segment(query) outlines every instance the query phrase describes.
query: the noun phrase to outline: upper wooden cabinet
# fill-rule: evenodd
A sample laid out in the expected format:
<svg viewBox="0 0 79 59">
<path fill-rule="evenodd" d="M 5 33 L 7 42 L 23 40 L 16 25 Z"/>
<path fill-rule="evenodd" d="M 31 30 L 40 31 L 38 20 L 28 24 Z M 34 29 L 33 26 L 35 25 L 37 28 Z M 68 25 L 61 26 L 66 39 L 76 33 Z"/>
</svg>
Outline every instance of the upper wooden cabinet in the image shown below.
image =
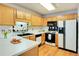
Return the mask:
<svg viewBox="0 0 79 59">
<path fill-rule="evenodd" d="M 31 18 L 32 26 L 42 26 L 42 18 L 38 16 L 32 15 L 32 20 Z"/>
<path fill-rule="evenodd" d="M 30 22 L 31 24 L 31 15 L 32 17 L 31 13 L 27 13 L 26 11 L 25 16 L 26 22 Z"/>
<path fill-rule="evenodd" d="M 19 10 L 17 10 L 17 11 L 16 15 L 17 13 L 16 18 L 19 19 L 24 19 L 24 12 Z"/>
<path fill-rule="evenodd" d="M 0 25 L 14 25 L 15 23 L 15 9 L 12 8 L 4 5 L 0 4 Z"/>
<path fill-rule="evenodd" d="M 25 13 L 25 17 L 27 20 L 31 19 L 31 13 Z"/>
<path fill-rule="evenodd" d="M 65 20 L 69 20 L 76 19 L 78 17 L 76 13 L 72 13 L 74 14 L 67 14 L 60 16 L 61 15 L 57 16 L 51 16 L 47 18 L 48 21 L 52 21 Z"/>
<path fill-rule="evenodd" d="M 35 41 L 35 35 L 30 35 L 32 36 L 28 36 L 24 37 L 24 38 Z"/>
<path fill-rule="evenodd" d="M 31 17 L 31 13 L 29 13 L 19 10 L 17 10 L 16 17 L 17 21 L 30 22 Z"/>
<path fill-rule="evenodd" d="M 43 18 L 43 24 L 41 25 L 46 26 L 47 26 L 47 18 Z"/>
<path fill-rule="evenodd" d="M 26 22 L 25 16 L 25 12 L 20 10 L 17 10 L 16 13 L 16 21 L 25 22 Z"/>
</svg>

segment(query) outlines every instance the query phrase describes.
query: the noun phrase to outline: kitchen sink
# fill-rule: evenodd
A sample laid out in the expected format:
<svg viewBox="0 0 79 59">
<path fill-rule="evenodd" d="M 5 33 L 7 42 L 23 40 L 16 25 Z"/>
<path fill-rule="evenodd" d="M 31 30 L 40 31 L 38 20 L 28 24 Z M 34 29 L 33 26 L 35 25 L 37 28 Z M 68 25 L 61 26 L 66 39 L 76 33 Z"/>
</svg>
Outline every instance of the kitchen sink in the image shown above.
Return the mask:
<svg viewBox="0 0 79 59">
<path fill-rule="evenodd" d="M 32 33 L 27 33 L 23 34 L 19 34 L 16 36 L 22 36 L 33 35 Z"/>
</svg>

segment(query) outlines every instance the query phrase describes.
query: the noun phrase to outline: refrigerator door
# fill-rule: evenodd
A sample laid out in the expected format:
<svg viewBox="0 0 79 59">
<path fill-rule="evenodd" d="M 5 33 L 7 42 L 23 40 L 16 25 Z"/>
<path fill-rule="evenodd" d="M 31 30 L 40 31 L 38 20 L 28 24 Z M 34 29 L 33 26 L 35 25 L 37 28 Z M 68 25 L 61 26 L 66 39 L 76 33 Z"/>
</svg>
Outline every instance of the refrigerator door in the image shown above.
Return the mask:
<svg viewBox="0 0 79 59">
<path fill-rule="evenodd" d="M 78 19 L 78 54 L 79 52 L 79 17 Z"/>
<path fill-rule="evenodd" d="M 58 34 L 58 47 L 63 48 L 63 34 Z"/>
<path fill-rule="evenodd" d="M 76 20 L 67 20 L 65 23 L 65 49 L 72 50 L 72 51 L 76 51 Z"/>
<path fill-rule="evenodd" d="M 64 27 L 64 21 L 57 21 L 57 26 L 60 27 Z"/>
</svg>

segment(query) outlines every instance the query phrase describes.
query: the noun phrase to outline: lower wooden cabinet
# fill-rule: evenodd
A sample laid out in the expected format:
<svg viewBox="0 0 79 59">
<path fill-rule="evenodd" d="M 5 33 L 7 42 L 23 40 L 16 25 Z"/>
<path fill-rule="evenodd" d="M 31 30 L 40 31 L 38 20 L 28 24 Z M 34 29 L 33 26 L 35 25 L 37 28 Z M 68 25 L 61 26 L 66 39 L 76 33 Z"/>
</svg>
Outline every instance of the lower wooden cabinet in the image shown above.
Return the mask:
<svg viewBox="0 0 79 59">
<path fill-rule="evenodd" d="M 20 55 L 18 56 L 38 56 L 39 55 L 39 51 L 38 46 L 35 47 L 31 49 L 32 50 L 27 51 Z"/>
<path fill-rule="evenodd" d="M 24 37 L 24 38 L 35 41 L 36 39 L 35 35 L 32 35 L 28 36 Z M 45 33 L 42 33 L 41 40 L 41 44 L 44 44 L 45 42 Z"/>
<path fill-rule="evenodd" d="M 23 37 L 29 40 L 29 36 L 25 36 L 27 37 Z"/>
<path fill-rule="evenodd" d="M 41 44 L 44 44 L 45 42 L 45 33 L 43 33 L 41 37 Z"/>
<path fill-rule="evenodd" d="M 29 40 L 31 40 L 35 41 L 35 35 L 31 35 L 33 36 L 29 36 Z"/>
<path fill-rule="evenodd" d="M 35 35 L 32 35 L 28 36 L 24 37 L 24 38 L 35 41 Z"/>
<path fill-rule="evenodd" d="M 55 37 L 56 47 L 58 47 L 58 33 L 57 31 Z"/>
</svg>

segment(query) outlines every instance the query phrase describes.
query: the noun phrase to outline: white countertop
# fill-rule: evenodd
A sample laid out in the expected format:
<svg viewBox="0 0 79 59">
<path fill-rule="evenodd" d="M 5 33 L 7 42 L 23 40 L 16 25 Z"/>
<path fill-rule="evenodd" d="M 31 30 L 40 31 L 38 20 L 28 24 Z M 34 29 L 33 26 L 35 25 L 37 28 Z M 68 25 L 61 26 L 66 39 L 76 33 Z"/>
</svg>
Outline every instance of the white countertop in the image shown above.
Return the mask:
<svg viewBox="0 0 79 59">
<path fill-rule="evenodd" d="M 36 35 L 36 34 L 40 34 L 48 32 L 49 31 L 43 31 L 45 32 L 40 31 L 42 32 L 37 31 L 39 32 L 31 31 L 32 32 L 28 31 L 24 33 L 26 33 L 32 33 Z M 13 33 L 18 34 L 23 34 L 23 33 L 15 32 Z"/>
<path fill-rule="evenodd" d="M 21 42 L 23 43 L 15 44 L 10 43 L 10 42 L 13 37 L 10 37 L 6 39 L 0 39 L 0 46 L 1 44 L 0 49 L 0 56 L 14 56 L 19 55 L 33 48 L 39 44 L 37 43 L 34 41 L 33 41 L 26 39 L 23 38 L 18 36 L 14 36 L 18 39 L 21 39 Z"/>
<path fill-rule="evenodd" d="M 33 48 L 39 44 L 37 42 L 26 39 L 19 36 L 16 36 L 17 33 L 11 33 L 13 34 L 9 35 L 7 39 L 4 39 L 0 38 L 0 56 L 14 56 L 19 55 Z M 21 41 L 22 43 L 17 44 L 13 44 L 9 42 L 11 41 L 13 37 L 18 38 L 16 39 L 21 39 Z M 33 32 L 33 34 L 40 34 L 45 33 L 47 32 Z M 30 33 L 29 31 L 28 33 Z M 32 33 L 32 32 L 31 31 L 31 33 Z"/>
</svg>

